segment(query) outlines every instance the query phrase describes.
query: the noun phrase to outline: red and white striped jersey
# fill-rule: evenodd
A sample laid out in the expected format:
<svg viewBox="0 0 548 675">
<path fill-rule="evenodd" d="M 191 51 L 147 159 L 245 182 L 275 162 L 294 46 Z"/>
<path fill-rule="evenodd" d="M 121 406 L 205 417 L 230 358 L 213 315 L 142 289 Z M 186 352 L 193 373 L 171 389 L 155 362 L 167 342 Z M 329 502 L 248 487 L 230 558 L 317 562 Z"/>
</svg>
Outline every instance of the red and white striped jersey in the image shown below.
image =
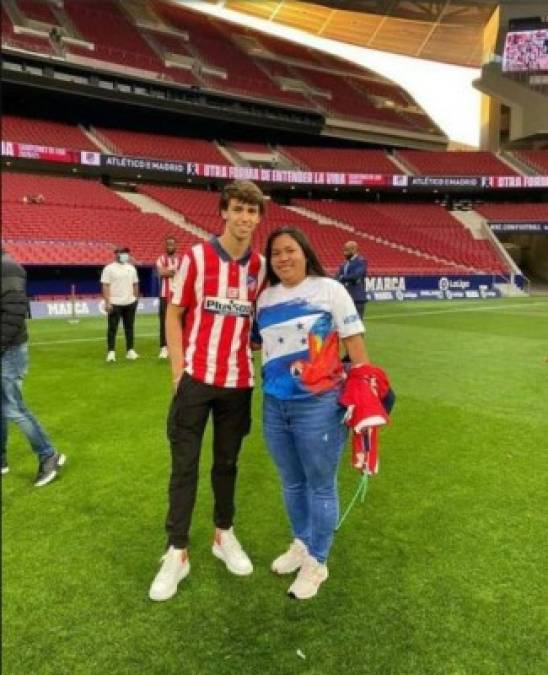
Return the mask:
<svg viewBox="0 0 548 675">
<path fill-rule="evenodd" d="M 194 378 L 212 385 L 229 388 L 246 388 L 255 385 L 249 336 L 255 309 L 255 302 L 265 280 L 266 272 L 266 261 L 260 254 L 250 251 L 240 260 L 232 260 L 214 237 L 211 241 L 197 244 L 184 254 L 179 269 L 174 278 L 172 303 L 186 309 L 183 319 L 184 370 Z"/>
<path fill-rule="evenodd" d="M 163 267 L 175 271 L 180 267 L 182 257 L 174 253 L 173 255 L 163 254 L 157 259 L 156 264 L 157 268 Z M 163 277 L 159 276 L 160 284 L 159 297 L 168 299 L 171 297 L 173 282 L 173 277 Z"/>
</svg>

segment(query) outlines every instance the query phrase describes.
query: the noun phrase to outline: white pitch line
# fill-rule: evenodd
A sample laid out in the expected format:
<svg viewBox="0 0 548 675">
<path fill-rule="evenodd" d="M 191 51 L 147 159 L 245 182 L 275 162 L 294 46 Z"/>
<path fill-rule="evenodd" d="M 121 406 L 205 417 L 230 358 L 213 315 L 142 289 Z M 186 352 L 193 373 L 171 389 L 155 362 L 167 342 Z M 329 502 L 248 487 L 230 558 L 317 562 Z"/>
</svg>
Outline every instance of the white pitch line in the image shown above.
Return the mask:
<svg viewBox="0 0 548 675">
<path fill-rule="evenodd" d="M 548 305 L 548 301 L 540 301 L 538 302 L 520 304 L 510 304 L 486 306 L 464 307 L 454 307 L 451 309 L 445 309 L 411 312 L 407 312 L 396 314 L 375 315 L 368 318 L 366 315 L 365 322 L 372 321 L 379 319 L 421 316 L 441 314 L 450 314 L 464 312 L 484 311 L 493 310 L 505 310 L 509 308 L 529 308 L 535 305 Z"/>
<path fill-rule="evenodd" d="M 105 335 L 100 337 L 81 338 L 67 339 L 69 340 L 36 341 L 31 341 L 29 345 L 33 346 L 55 345 L 60 344 L 69 344 L 81 342 L 106 341 Z M 149 337 L 153 337 L 158 336 L 158 333 L 143 333 L 141 334 L 136 334 L 134 338 Z"/>
<path fill-rule="evenodd" d="M 441 314 L 449 314 L 465 312 L 496 310 L 504 310 L 510 308 L 529 308 L 535 305 L 548 305 L 548 301 L 539 301 L 539 302 L 485 306 L 465 307 L 454 307 L 451 309 L 442 310 L 444 309 L 426 311 L 408 312 L 397 314 L 391 314 L 377 315 L 370 317 L 365 316 L 366 326 L 369 321 L 374 321 L 378 319 L 423 316 Z M 105 336 L 100 337 L 78 338 L 64 340 L 38 341 L 31 341 L 31 346 L 59 345 L 82 342 L 105 341 Z M 158 333 L 143 333 L 136 335 L 136 338 L 143 337 L 156 337 Z"/>
</svg>

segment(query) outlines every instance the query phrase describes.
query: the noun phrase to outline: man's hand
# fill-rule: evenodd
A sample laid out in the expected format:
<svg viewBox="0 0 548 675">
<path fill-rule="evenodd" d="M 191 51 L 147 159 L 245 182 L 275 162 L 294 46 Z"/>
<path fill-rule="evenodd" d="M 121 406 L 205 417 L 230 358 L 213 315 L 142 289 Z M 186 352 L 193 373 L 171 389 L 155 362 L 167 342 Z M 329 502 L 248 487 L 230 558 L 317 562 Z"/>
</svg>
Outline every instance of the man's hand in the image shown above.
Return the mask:
<svg viewBox="0 0 548 675">
<path fill-rule="evenodd" d="M 174 374 L 173 377 L 172 381 L 173 391 L 176 392 L 178 388 L 183 372 L 182 370 L 179 374 Z"/>
</svg>

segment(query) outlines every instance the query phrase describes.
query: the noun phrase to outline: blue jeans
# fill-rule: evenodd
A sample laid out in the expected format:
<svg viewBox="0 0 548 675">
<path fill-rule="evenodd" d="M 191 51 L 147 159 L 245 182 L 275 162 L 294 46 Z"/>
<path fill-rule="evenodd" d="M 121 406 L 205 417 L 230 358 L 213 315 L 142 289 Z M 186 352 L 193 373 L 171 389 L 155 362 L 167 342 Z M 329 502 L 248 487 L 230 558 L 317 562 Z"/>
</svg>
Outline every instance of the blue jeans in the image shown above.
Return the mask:
<svg viewBox="0 0 548 675">
<path fill-rule="evenodd" d="M 266 443 L 280 474 L 286 508 L 294 536 L 304 542 L 310 554 L 320 562 L 325 562 L 328 556 L 339 515 L 339 503 L 337 487 L 337 472 L 339 460 L 345 443 L 346 431 L 342 421 L 345 410 L 338 403 L 339 390 L 301 400 L 283 401 L 269 395 L 264 395 L 263 410 L 263 425 Z"/>
<path fill-rule="evenodd" d="M 15 422 L 27 438 L 34 451 L 41 462 L 55 453 L 48 437 L 38 422 L 26 406 L 22 397 L 22 383 L 28 369 L 28 345 L 25 343 L 20 345 L 7 348 L 2 355 L 2 372 L 1 376 L 2 384 L 2 464 L 6 463 L 6 457 L 8 434 L 8 422 Z"/>
</svg>

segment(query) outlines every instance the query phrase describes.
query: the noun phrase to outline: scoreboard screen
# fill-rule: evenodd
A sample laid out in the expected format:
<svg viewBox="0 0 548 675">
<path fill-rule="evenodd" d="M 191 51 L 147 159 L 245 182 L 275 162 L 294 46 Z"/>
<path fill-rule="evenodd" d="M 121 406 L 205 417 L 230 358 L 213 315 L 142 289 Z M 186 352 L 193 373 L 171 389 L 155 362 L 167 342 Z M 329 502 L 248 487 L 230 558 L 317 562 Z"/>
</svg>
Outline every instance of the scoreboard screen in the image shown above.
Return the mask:
<svg viewBox="0 0 548 675">
<path fill-rule="evenodd" d="M 526 72 L 531 71 L 544 71 L 548 72 L 548 29 L 544 28 L 539 30 L 517 31 L 509 32 L 506 37 L 503 58 L 503 70 L 511 72 L 520 71 Z"/>
</svg>

